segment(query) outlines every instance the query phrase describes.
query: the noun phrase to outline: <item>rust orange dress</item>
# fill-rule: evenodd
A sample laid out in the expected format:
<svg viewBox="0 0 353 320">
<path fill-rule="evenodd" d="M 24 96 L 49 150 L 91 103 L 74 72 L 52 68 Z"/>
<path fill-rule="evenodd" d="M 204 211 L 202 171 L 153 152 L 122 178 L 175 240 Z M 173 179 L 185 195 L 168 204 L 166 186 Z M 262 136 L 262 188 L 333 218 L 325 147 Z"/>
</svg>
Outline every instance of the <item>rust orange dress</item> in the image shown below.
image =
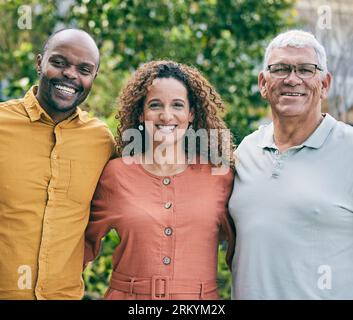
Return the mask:
<svg viewBox="0 0 353 320">
<path fill-rule="evenodd" d="M 113 271 L 109 288 L 104 298 L 109 300 L 142 299 L 194 299 L 219 299 L 216 280 L 217 271 L 218 241 L 220 236 L 225 235 L 229 242 L 228 255 L 229 259 L 234 247 L 234 239 L 232 229 L 229 222 L 227 205 L 233 183 L 233 174 L 230 169 L 226 175 L 211 175 L 211 165 L 203 164 L 189 165 L 185 171 L 176 175 L 163 177 L 151 174 L 138 164 L 125 164 L 121 157 L 110 161 L 106 166 L 99 181 L 92 203 L 90 220 L 86 232 L 85 263 L 92 260 L 99 254 L 101 239 L 110 229 L 115 229 L 122 240 L 113 253 Z"/>
</svg>

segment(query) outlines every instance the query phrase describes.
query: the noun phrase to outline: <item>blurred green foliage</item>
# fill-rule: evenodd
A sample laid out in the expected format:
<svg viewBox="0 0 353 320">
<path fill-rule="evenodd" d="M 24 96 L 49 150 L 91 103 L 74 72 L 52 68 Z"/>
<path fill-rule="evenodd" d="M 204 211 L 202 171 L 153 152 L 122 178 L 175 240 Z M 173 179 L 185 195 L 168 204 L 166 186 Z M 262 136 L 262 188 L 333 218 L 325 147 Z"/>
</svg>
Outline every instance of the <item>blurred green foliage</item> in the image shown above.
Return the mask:
<svg viewBox="0 0 353 320">
<path fill-rule="evenodd" d="M 55 1 L 29 0 L 25 2 L 16 0 L 0 0 L 1 21 L 0 26 L 0 99 L 21 97 L 28 88 L 37 81 L 35 66 L 36 54 L 41 53 L 43 44 L 49 35 L 55 30 L 65 27 L 73 26 L 82 28 L 91 33 L 96 40 L 101 52 L 101 62 L 100 69 L 91 94 L 82 107 L 106 121 L 114 133 L 117 123 L 114 115 L 117 95 L 128 77 L 140 64 L 155 59 L 170 59 L 193 65 L 200 69 L 218 91 L 226 102 L 227 110 L 224 116 L 238 143 L 257 127 L 258 120 L 267 113 L 267 106 L 261 99 L 257 89 L 257 74 L 260 69 L 265 47 L 269 39 L 282 30 L 293 25 L 295 11 L 293 7 L 295 0 L 153 0 L 149 1 L 137 0 L 77 0 Z M 119 240 L 117 234 L 109 233 L 105 239 L 102 254 L 93 264 L 89 265 L 84 273 L 84 277 L 87 289 L 87 299 L 101 297 L 106 289 L 112 266 L 111 253 Z M 220 250 L 218 275 L 222 298 L 228 299 L 230 295 L 230 274 L 224 262 L 224 250 Z M 31 29 L 21 29 L 18 25 L 18 19 L 22 16 L 21 5 L 26 5 L 31 11 Z"/>
</svg>

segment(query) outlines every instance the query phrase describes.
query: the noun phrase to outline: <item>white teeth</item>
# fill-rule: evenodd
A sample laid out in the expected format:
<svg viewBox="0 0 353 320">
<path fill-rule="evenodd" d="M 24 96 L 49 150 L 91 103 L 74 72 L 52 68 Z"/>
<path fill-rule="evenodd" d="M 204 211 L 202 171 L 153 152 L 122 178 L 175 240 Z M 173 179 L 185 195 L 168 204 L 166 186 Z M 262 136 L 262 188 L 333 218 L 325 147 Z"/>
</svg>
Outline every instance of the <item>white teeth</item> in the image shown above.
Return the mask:
<svg viewBox="0 0 353 320">
<path fill-rule="evenodd" d="M 283 93 L 283 95 L 288 96 L 301 96 L 304 94 L 298 93 Z"/>
<path fill-rule="evenodd" d="M 159 130 L 163 133 L 169 133 L 173 132 L 173 131 L 176 127 L 176 125 L 156 125 L 156 126 L 158 129 Z"/>
<path fill-rule="evenodd" d="M 76 91 L 72 88 L 71 88 L 64 86 L 59 85 L 55 85 L 56 88 L 60 90 L 66 92 L 64 93 L 74 94 L 75 92 Z"/>
</svg>

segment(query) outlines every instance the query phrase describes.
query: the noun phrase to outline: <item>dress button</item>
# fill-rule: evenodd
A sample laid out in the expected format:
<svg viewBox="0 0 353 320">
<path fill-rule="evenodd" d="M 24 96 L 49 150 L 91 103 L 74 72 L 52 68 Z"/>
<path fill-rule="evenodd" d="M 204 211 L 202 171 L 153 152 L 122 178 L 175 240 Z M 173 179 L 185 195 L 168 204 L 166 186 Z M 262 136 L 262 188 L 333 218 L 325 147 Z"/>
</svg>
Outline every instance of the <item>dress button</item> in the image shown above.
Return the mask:
<svg viewBox="0 0 353 320">
<path fill-rule="evenodd" d="M 165 185 L 169 185 L 171 181 L 169 178 L 164 178 L 163 181 L 164 186 Z"/>
<path fill-rule="evenodd" d="M 166 202 L 168 203 L 165 203 L 164 207 L 167 209 L 170 209 L 172 207 L 172 203 L 170 202 Z"/>
<path fill-rule="evenodd" d="M 168 227 L 166 228 L 165 228 L 164 232 L 166 236 L 171 236 L 173 232 L 172 228 Z"/>
<path fill-rule="evenodd" d="M 169 265 L 171 262 L 171 258 L 166 256 L 166 257 L 163 258 L 163 262 L 165 265 Z"/>
</svg>

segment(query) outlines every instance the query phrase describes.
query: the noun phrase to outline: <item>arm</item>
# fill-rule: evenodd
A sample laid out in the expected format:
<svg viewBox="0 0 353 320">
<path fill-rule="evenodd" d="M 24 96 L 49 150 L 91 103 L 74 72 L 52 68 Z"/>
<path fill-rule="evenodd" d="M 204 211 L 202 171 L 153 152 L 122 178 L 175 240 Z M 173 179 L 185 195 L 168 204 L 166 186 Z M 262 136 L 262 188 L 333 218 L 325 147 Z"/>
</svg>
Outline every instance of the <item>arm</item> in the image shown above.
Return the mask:
<svg viewBox="0 0 353 320">
<path fill-rule="evenodd" d="M 235 228 L 234 223 L 229 213 L 228 206 L 228 202 L 230 197 L 232 193 L 233 185 L 234 174 L 230 172 L 227 176 L 225 186 L 225 207 L 224 211 L 221 216 L 220 240 L 227 240 L 226 263 L 231 271 L 232 261 L 235 249 Z"/>
<path fill-rule="evenodd" d="M 101 240 L 109 231 L 112 227 L 113 215 L 114 213 L 112 208 L 114 187 L 115 186 L 113 176 L 111 173 L 111 163 L 108 163 L 103 171 L 96 188 L 91 205 L 90 218 L 85 233 L 85 244 L 84 263 L 84 267 L 91 261 L 97 257 L 100 251 L 101 244 Z"/>
<path fill-rule="evenodd" d="M 226 262 L 230 270 L 232 270 L 232 261 L 235 249 L 235 229 L 234 224 L 231 217 L 230 216 L 227 209 L 227 211 L 224 215 L 224 218 L 222 222 L 221 229 L 221 240 L 222 238 L 226 240 L 227 240 Z"/>
</svg>

